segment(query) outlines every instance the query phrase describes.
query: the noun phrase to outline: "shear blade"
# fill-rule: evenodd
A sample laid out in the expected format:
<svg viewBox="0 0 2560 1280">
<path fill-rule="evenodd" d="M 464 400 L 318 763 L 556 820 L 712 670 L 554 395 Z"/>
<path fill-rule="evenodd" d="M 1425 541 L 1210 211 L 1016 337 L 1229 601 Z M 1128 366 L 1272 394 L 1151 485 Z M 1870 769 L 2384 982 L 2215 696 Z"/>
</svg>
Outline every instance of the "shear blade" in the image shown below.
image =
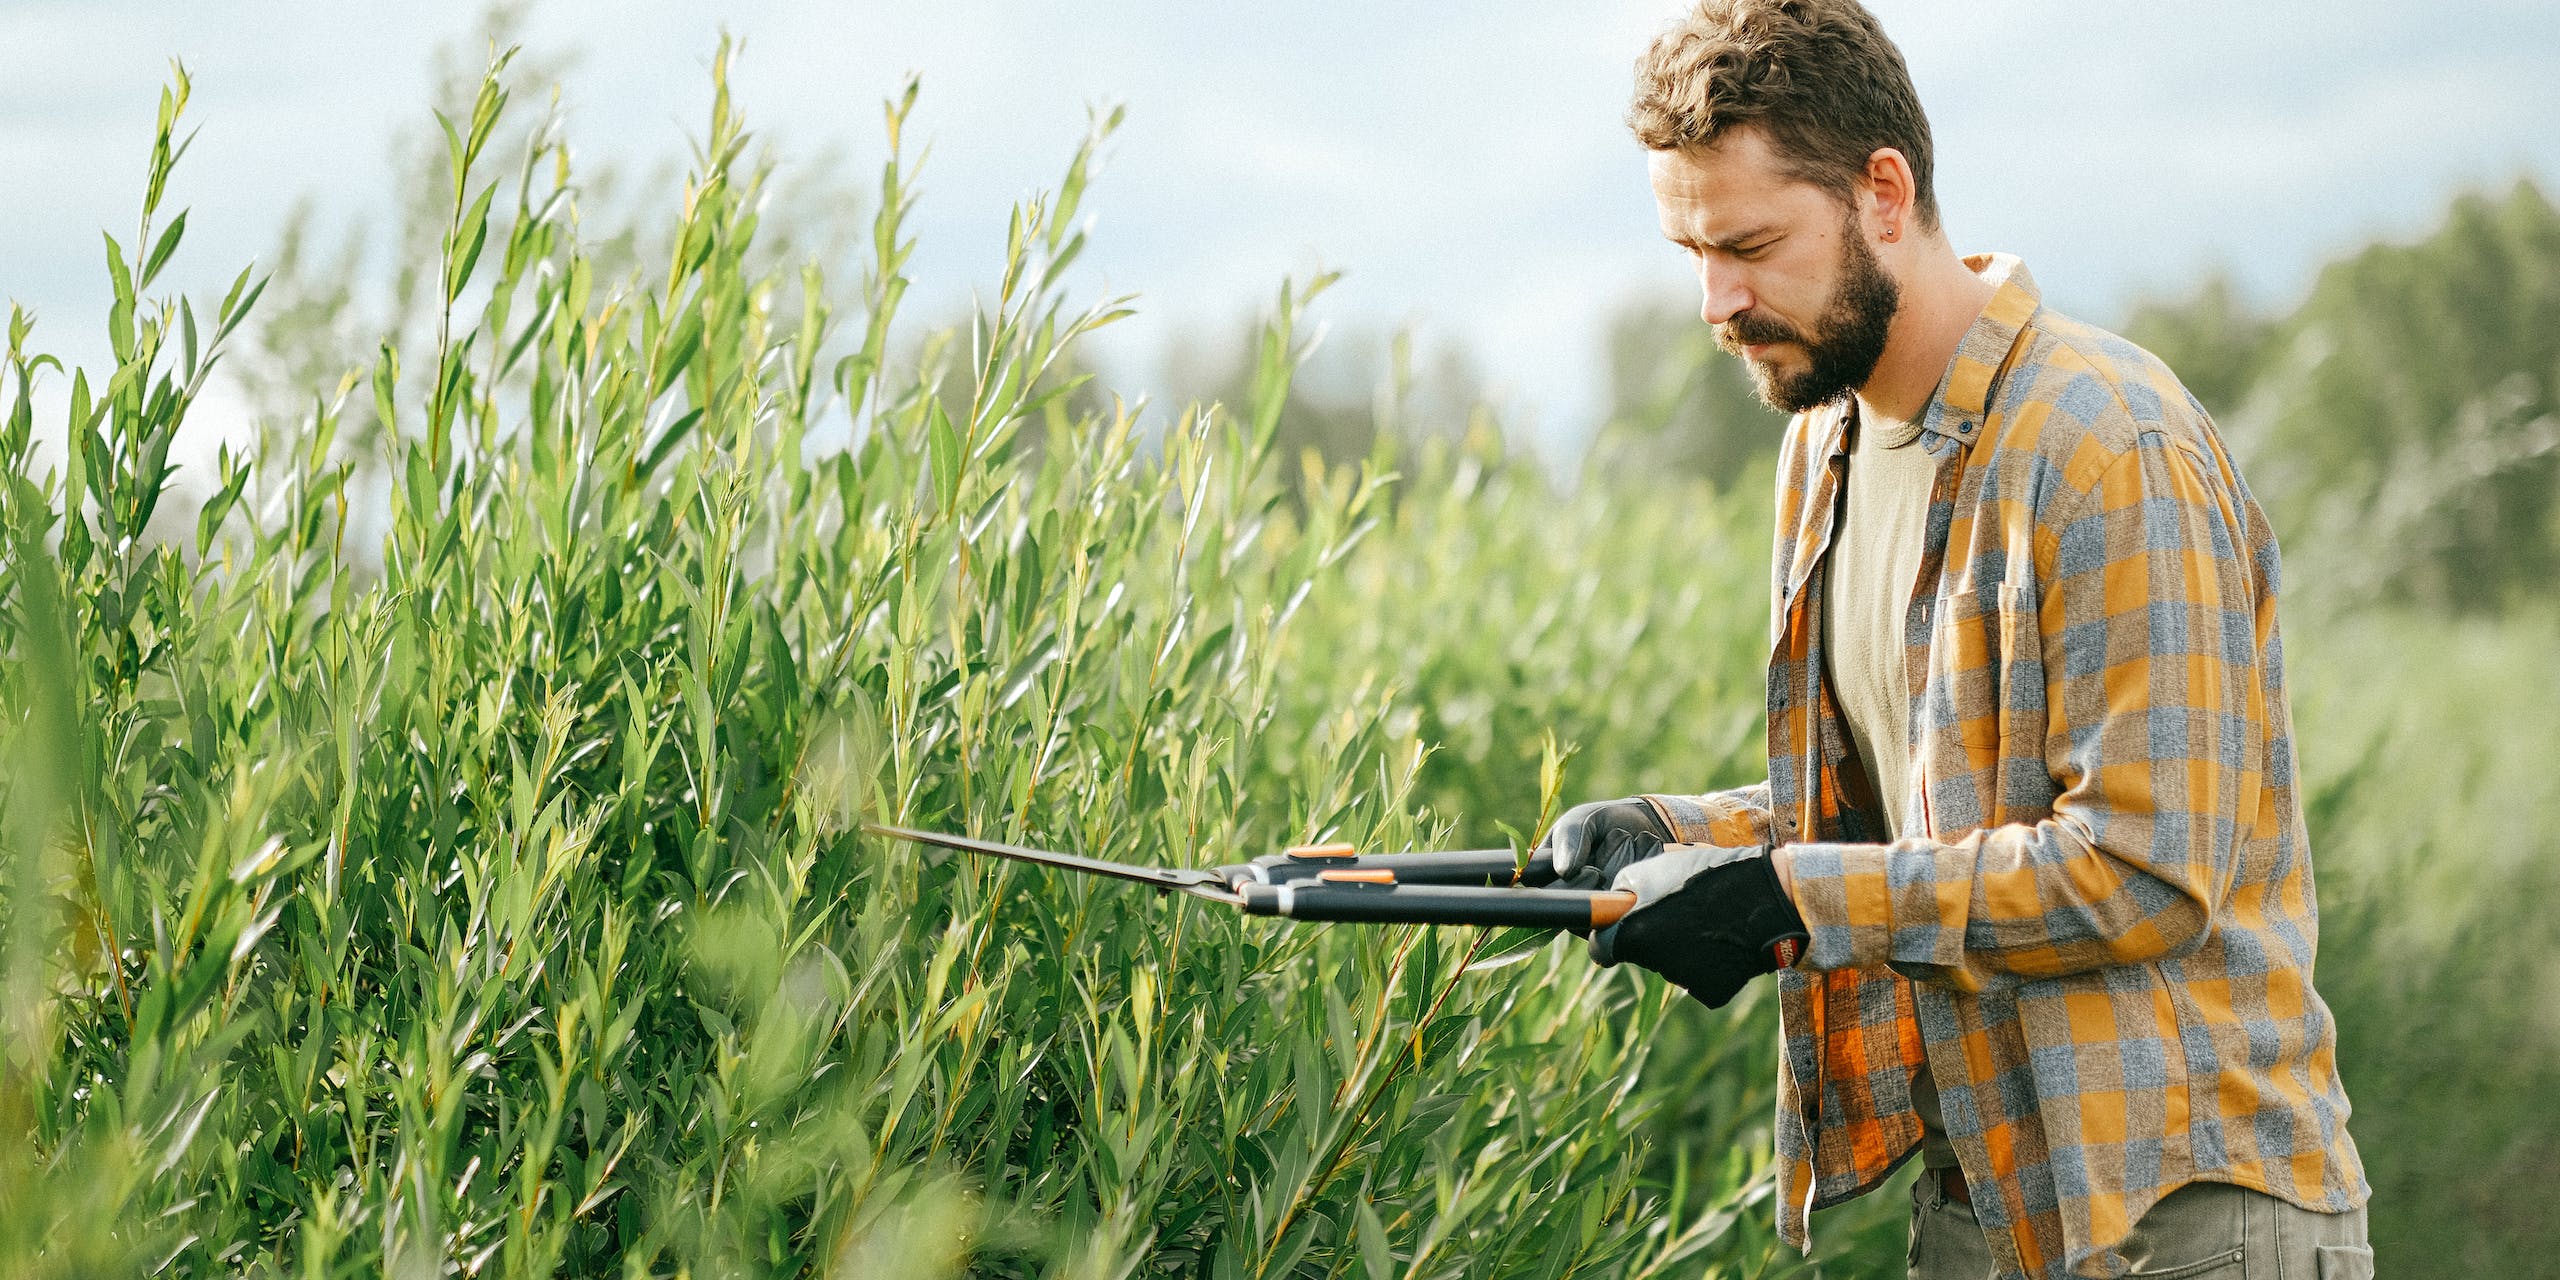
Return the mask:
<svg viewBox="0 0 2560 1280">
<path fill-rule="evenodd" d="M 861 825 L 866 832 L 929 845 L 1008 858 L 1030 863 L 1142 883 L 1167 891 L 1185 891 L 1223 901 L 1237 900 L 1222 878 L 1207 870 L 1149 867 L 1101 860 L 1007 843 L 867 822 Z"/>
</svg>

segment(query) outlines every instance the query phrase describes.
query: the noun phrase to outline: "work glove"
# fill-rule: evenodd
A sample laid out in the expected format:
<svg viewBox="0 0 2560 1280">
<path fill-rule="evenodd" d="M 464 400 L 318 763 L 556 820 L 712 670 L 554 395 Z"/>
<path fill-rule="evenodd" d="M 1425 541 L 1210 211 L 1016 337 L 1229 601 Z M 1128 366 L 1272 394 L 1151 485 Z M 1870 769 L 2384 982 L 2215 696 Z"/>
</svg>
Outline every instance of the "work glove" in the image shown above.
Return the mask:
<svg viewBox="0 0 2560 1280">
<path fill-rule="evenodd" d="M 1794 963 L 1809 937 L 1800 915 L 1784 891 L 1766 849 L 1683 844 L 1654 856 L 1635 856 L 1614 876 L 1611 888 L 1635 893 L 1640 901 L 1619 921 L 1589 936 L 1592 960 L 1606 967 L 1626 961 L 1657 972 L 1711 1009 L 1723 1006 L 1753 978 Z"/>
<path fill-rule="evenodd" d="M 1634 862 L 1659 852 L 1673 835 L 1649 802 L 1639 798 L 1587 802 L 1567 810 L 1551 827 L 1539 849 L 1550 858 L 1559 888 L 1605 889 L 1619 873 Z"/>
</svg>

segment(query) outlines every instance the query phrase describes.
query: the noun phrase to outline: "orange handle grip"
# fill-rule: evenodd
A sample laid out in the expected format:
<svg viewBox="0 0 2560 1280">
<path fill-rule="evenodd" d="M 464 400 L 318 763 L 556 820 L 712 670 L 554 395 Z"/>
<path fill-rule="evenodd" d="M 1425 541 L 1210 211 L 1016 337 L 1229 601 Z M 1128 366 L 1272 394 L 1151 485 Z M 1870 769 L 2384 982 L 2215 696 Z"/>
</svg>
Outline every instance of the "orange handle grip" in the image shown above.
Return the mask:
<svg viewBox="0 0 2560 1280">
<path fill-rule="evenodd" d="M 1325 844 L 1292 846 L 1284 850 L 1284 857 L 1302 861 L 1336 861 L 1357 858 L 1356 847 L 1348 843 L 1334 842 Z"/>
<path fill-rule="evenodd" d="M 1326 883 L 1362 883 L 1388 885 L 1397 884 L 1397 879 L 1393 871 L 1382 868 L 1372 869 L 1339 869 L 1322 871 L 1317 877 L 1318 881 Z"/>
<path fill-rule="evenodd" d="M 1592 928 L 1597 929 L 1614 925 L 1638 904 L 1638 896 L 1630 892 L 1601 892 L 1592 895 L 1590 911 Z"/>
</svg>

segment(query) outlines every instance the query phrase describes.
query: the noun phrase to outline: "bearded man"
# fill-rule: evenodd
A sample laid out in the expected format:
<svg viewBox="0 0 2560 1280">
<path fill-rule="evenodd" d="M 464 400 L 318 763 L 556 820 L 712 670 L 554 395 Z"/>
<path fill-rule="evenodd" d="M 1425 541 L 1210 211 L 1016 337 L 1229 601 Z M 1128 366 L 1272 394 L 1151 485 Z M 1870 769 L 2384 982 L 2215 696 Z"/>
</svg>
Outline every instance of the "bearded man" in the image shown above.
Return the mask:
<svg viewBox="0 0 2560 1280">
<path fill-rule="evenodd" d="M 2311 984 L 2317 918 L 2276 620 L 2277 543 L 2206 413 L 2160 361 L 2121 338 L 2045 309 L 2023 264 L 2002 255 L 1959 257 L 1939 224 L 1928 127 L 1899 52 L 1855 0 L 1705 0 L 1642 56 L 1630 124 L 1646 149 L 1662 230 L 1695 267 L 1706 320 L 1790 421 L 1780 453 L 1765 783 L 1707 795 L 1656 794 L 1579 806 L 1559 820 L 1546 847 L 1571 881 L 1635 890 L 1642 905 L 1590 943 L 1597 960 L 1646 966 L 1716 1007 L 1760 973 L 1779 970 L 1783 1049 L 1776 1130 L 1781 1235 L 1808 1247 L 1810 1212 L 1871 1190 L 1917 1153 L 1911 1275 L 1930 1277 L 2179 1275 L 2332 1280 L 2372 1274 L 2363 1210 L 2368 1194 L 2334 1060 L 2335 1023 Z"/>
</svg>

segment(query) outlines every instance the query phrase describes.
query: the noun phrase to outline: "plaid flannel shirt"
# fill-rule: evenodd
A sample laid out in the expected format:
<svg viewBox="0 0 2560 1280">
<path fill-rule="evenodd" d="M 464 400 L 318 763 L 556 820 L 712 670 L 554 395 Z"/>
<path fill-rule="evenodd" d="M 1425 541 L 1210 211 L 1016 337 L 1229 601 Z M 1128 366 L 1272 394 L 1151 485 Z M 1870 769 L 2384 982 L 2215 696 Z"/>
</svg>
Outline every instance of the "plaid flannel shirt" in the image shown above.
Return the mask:
<svg viewBox="0 0 2560 1280">
<path fill-rule="evenodd" d="M 2048 311 L 2015 258 L 1968 259 L 1998 290 L 1966 335 L 1925 415 L 1922 443 L 1938 461 L 1919 576 L 1905 620 L 1912 703 L 1909 837 L 1888 845 L 1824 675 L 1822 576 L 1842 483 L 1847 405 L 1798 415 L 1781 452 L 1765 784 L 1706 796 L 1650 796 L 1682 841 L 1775 845 L 1812 938 L 1804 961 L 1780 975 L 1784 1047 L 1777 1121 L 1781 1236 L 1806 1247 L 1810 1212 L 1872 1189 L 1917 1147 L 1909 1084 L 1925 1059 L 1941 1092 L 1944 1121 L 1996 1256 L 2012 1274 L 2117 1276 L 2126 1265 L 2111 1249 L 2155 1200 L 2191 1180 L 2236 1182 L 2320 1211 L 2348 1211 L 2368 1196 L 2334 1059 L 2335 1023 L 2311 985 L 2317 919 L 2276 624 L 2277 544 L 2205 413 L 2160 361 L 2121 338 Z"/>
</svg>

